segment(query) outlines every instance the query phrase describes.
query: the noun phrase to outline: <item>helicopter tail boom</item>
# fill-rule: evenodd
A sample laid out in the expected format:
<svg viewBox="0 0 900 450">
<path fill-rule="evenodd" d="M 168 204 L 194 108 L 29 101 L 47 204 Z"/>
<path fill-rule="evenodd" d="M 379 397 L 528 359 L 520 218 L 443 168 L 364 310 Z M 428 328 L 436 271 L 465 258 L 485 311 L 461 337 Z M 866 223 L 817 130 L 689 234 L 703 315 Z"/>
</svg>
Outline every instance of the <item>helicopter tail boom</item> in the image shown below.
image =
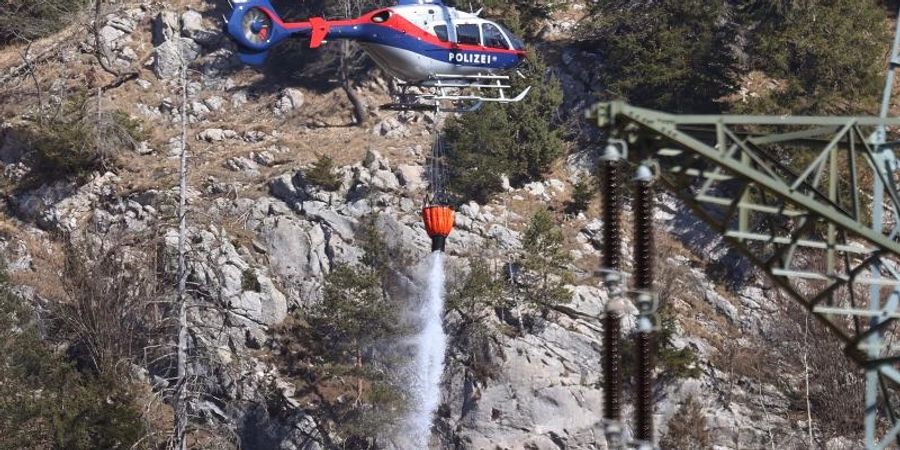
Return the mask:
<svg viewBox="0 0 900 450">
<path fill-rule="evenodd" d="M 317 48 L 323 43 L 333 24 L 323 18 L 313 17 L 306 21 L 292 22 L 286 22 L 281 18 L 268 0 L 235 0 L 232 12 L 226 23 L 226 31 L 235 41 L 240 48 L 239 56 L 244 63 L 258 66 L 264 62 L 270 48 L 280 42 L 290 37 L 310 37 L 310 48 Z"/>
</svg>

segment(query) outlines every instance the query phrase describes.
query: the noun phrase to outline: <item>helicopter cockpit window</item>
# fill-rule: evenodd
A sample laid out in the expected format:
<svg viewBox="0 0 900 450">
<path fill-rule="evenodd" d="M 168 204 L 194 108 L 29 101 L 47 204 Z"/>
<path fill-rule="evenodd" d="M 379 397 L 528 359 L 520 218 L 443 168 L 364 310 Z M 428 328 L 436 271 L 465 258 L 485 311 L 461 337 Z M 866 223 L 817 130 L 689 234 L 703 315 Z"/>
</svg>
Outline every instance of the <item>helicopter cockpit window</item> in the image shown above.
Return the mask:
<svg viewBox="0 0 900 450">
<path fill-rule="evenodd" d="M 390 11 L 386 10 L 381 12 L 380 12 L 372 16 L 371 20 L 376 23 L 382 23 L 386 21 L 387 21 L 391 14 Z"/>
<path fill-rule="evenodd" d="M 459 44 L 480 45 L 480 34 L 478 24 L 459 24 L 457 27 L 457 40 Z"/>
<path fill-rule="evenodd" d="M 435 35 L 437 36 L 440 41 L 444 42 L 448 42 L 447 26 L 445 25 L 435 25 L 434 28 Z"/>
<path fill-rule="evenodd" d="M 509 49 L 509 46 L 504 35 L 497 26 L 490 23 L 483 23 L 482 27 L 484 46 L 491 48 L 502 49 Z"/>
<path fill-rule="evenodd" d="M 524 50 L 525 48 L 524 42 L 517 37 L 510 31 L 506 28 L 499 24 L 496 25 L 506 34 L 507 38 L 508 37 L 513 49 L 516 50 Z"/>
</svg>

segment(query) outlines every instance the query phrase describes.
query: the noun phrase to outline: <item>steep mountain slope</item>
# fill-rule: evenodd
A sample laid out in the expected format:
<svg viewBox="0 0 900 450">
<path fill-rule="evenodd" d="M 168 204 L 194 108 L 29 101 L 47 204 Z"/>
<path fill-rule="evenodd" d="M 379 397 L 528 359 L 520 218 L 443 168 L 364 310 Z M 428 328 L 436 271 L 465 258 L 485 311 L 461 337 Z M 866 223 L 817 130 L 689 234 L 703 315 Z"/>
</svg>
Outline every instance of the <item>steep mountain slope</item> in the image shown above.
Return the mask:
<svg viewBox="0 0 900 450">
<path fill-rule="evenodd" d="M 295 358 L 298 338 L 290 337 L 305 309 L 321 301 L 327 274 L 342 265 L 359 263 L 368 252 L 364 231 L 370 221 L 392 255 L 390 295 L 402 310 L 418 306 L 414 281 L 430 246 L 418 216 L 426 182 L 425 160 L 444 119 L 429 113 L 390 113 L 372 107 L 387 100 L 388 81 L 377 73 L 357 88 L 370 106 L 368 126 L 354 126 L 350 105 L 342 90 L 305 89 L 267 72 L 241 67 L 231 44 L 218 33 L 224 6 L 201 1 L 147 1 L 110 4 L 99 19 L 100 51 L 88 29 L 89 13 L 73 17 L 72 26 L 30 45 L 16 44 L 0 50 L 4 124 L 0 136 L 5 200 L 0 237 L 12 282 L 40 317 L 55 317 L 69 305 L 110 293 L 103 283 L 128 283 L 115 299 L 133 299 L 134 282 L 116 272 L 148 268 L 149 303 L 170 303 L 174 296 L 177 235 L 178 170 L 182 114 L 186 115 L 189 144 L 187 281 L 189 289 L 191 445 L 200 448 L 294 449 L 402 447 L 405 438 L 399 425 L 387 419 L 361 441 L 352 441 L 322 406 L 349 406 L 359 372 L 345 372 L 314 395 Z M 670 198 L 659 194 L 660 297 L 667 306 L 664 323 L 672 332 L 660 365 L 656 416 L 661 440 L 674 448 L 692 440 L 669 421 L 692 424 L 693 444 L 706 448 L 793 448 L 806 446 L 803 351 L 814 371 L 813 402 L 848 393 L 841 412 L 822 402 L 812 412 L 817 444 L 828 449 L 858 448 L 860 382 L 837 348 L 810 348 L 804 344 L 803 316 Z M 488 449 L 603 449 L 600 320 L 607 296 L 596 274 L 601 245 L 596 204 L 580 215 L 556 214 L 570 261 L 572 301 L 539 315 L 536 326 L 524 327 L 514 291 L 502 289 L 503 303 L 516 307 L 479 305 L 477 334 L 466 315 L 448 309 L 445 323 L 451 342 L 431 448 Z M 532 213 L 545 206 L 561 212 L 579 175 L 594 170 L 597 155 L 588 149 L 574 151 L 545 181 L 509 188 L 487 204 L 468 203 L 460 208 L 454 233 L 449 237 L 450 291 L 457 291 L 477 258 L 502 274 L 522 251 L 523 232 Z M 113 162 L 57 177 L 44 171 L 29 130 L 36 118 L 57 116 L 74 104 L 100 123 L 117 111 L 136 121 L 113 121 L 133 134 L 114 149 Z M 116 375 L 135 387 L 145 421 L 162 435 L 171 429 L 172 312 L 162 306 L 159 317 L 116 308 L 113 322 L 135 321 L 154 335 L 122 352 Z M 595 54 L 565 44 L 570 28 L 564 21 L 545 32 L 545 50 L 565 88 L 567 115 L 577 118 L 596 82 L 584 67 Z M 76 342 L 95 342 L 96 328 L 68 335 L 51 319 L 47 340 L 86 361 Z M 306 170 L 321 154 L 335 159 L 338 188 L 330 192 L 309 181 Z M 73 279 L 72 260 L 91 268 L 83 277 L 102 280 L 97 290 L 80 295 L 87 279 Z M 378 343 L 376 353 L 408 358 L 403 339 Z M 378 369 L 402 385 L 406 375 L 387 357 Z M 181 99 L 179 54 L 190 60 L 185 104 Z M 113 67 L 118 76 L 97 67 L 97 52 Z M 576 18 L 585 5 L 571 4 L 563 17 Z M 112 254 L 112 267 L 95 266 Z"/>
</svg>

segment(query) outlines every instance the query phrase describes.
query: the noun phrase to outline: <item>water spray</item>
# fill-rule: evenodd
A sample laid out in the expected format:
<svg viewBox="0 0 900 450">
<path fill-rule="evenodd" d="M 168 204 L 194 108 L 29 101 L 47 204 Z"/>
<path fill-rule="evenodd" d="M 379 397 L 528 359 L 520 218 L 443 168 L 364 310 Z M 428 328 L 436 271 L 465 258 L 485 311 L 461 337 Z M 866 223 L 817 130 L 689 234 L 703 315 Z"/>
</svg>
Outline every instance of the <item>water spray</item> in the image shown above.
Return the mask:
<svg viewBox="0 0 900 450">
<path fill-rule="evenodd" d="M 411 445 L 410 450 L 427 449 L 433 419 L 441 399 L 440 384 L 443 372 L 446 347 L 446 336 L 442 327 L 443 301 L 445 285 L 444 262 L 444 255 L 442 251 L 433 251 L 429 257 L 425 284 L 424 301 L 418 311 L 418 318 L 421 323 L 421 329 L 414 339 L 416 349 L 413 368 L 414 377 L 412 385 L 413 403 L 407 419 L 409 438 Z"/>
<path fill-rule="evenodd" d="M 444 173 L 443 166 L 443 142 L 439 136 L 435 142 L 431 159 L 429 191 L 421 213 L 426 231 L 431 240 L 431 254 L 428 261 L 427 276 L 424 282 L 424 301 L 418 310 L 416 319 L 421 325 L 421 329 L 414 339 L 416 349 L 413 366 L 414 378 L 411 391 L 414 403 L 407 420 L 410 440 L 416 450 L 427 448 L 433 419 L 440 402 L 440 384 L 443 372 L 447 338 L 444 332 L 442 322 L 445 286 L 444 259 L 446 241 L 452 230 L 454 222 L 454 213 L 446 200 L 443 188 Z"/>
</svg>

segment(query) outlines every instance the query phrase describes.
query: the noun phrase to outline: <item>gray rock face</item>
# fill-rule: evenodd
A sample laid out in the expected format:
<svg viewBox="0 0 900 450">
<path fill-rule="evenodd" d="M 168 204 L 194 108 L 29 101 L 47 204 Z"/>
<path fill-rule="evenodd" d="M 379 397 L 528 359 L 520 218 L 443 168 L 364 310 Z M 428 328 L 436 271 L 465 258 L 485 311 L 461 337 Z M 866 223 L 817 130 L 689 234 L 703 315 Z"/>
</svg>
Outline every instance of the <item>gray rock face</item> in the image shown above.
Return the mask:
<svg viewBox="0 0 900 450">
<path fill-rule="evenodd" d="M 217 128 L 211 128 L 203 131 L 197 135 L 197 140 L 200 140 L 212 143 L 215 142 L 219 142 L 223 141 L 227 139 L 233 139 L 237 137 L 237 133 L 233 130 L 225 130 Z"/>
<path fill-rule="evenodd" d="M 322 225 L 305 223 L 288 216 L 274 216 L 263 220 L 257 227 L 260 233 L 260 238 L 273 264 L 273 269 L 284 285 L 288 287 L 291 297 L 301 301 L 317 298 L 315 294 L 320 284 L 321 277 L 330 270 L 330 261 L 326 246 L 328 239 Z"/>
<path fill-rule="evenodd" d="M 177 37 L 166 41 L 157 46 L 154 51 L 155 58 L 153 65 L 153 70 L 157 77 L 161 79 L 169 79 L 177 76 L 180 72 L 183 63 L 189 64 L 198 58 L 201 50 L 199 45 L 191 39 L 181 37 Z"/>
<path fill-rule="evenodd" d="M 398 165 L 395 173 L 401 185 L 410 191 L 415 191 L 421 189 L 425 184 L 423 179 L 424 171 L 424 167 L 417 165 Z"/>
<path fill-rule="evenodd" d="M 372 128 L 372 133 L 376 135 L 388 138 L 394 138 L 405 137 L 410 134 L 410 129 L 391 114 L 379 122 Z"/>
<path fill-rule="evenodd" d="M 448 418 L 447 428 L 457 430 L 455 437 L 466 443 L 464 448 L 605 448 L 602 426 L 602 393 L 597 387 L 599 380 L 596 368 L 600 363 L 601 343 L 589 332 L 584 334 L 566 329 L 567 326 L 577 329 L 579 323 L 563 319 L 561 323 L 550 325 L 539 334 L 503 342 L 502 357 L 498 355 L 495 362 L 500 365 L 499 378 L 483 384 L 456 372 L 450 373 L 450 411 L 462 411 Z M 563 443 L 548 447 L 552 442 Z"/>
<path fill-rule="evenodd" d="M 205 46 L 209 46 L 215 43 L 219 40 L 219 33 L 213 30 L 207 29 L 203 21 L 203 17 L 198 11 L 189 10 L 181 15 L 181 35 L 195 41 L 201 45 Z"/>
<path fill-rule="evenodd" d="M 34 221 L 44 229 L 54 231 L 71 231 L 77 227 L 79 220 L 86 218 L 100 199 L 111 195 L 113 191 L 113 184 L 119 179 L 116 175 L 110 172 L 95 178 L 83 186 L 78 186 L 72 181 L 59 181 L 41 186 L 37 189 L 20 193 L 11 197 L 12 203 L 20 217 Z"/>
<path fill-rule="evenodd" d="M 167 10 L 159 13 L 154 19 L 152 25 L 152 42 L 154 46 L 158 46 L 165 42 L 173 39 L 179 35 L 180 24 L 177 14 L 173 11 L 169 11 Z"/>
<path fill-rule="evenodd" d="M 248 158 L 244 157 L 234 157 L 229 159 L 225 162 L 224 166 L 229 169 L 236 172 L 251 172 L 258 173 L 258 164 L 254 161 Z"/>
<path fill-rule="evenodd" d="M 274 107 L 273 111 L 277 117 L 285 117 L 295 111 L 300 109 L 304 103 L 304 94 L 299 90 L 292 88 L 287 88 L 282 91 L 278 98 Z"/>
<path fill-rule="evenodd" d="M 397 177 L 391 172 L 387 170 L 377 170 L 372 173 L 371 182 L 373 187 L 381 191 L 396 191 L 400 188 L 400 183 Z"/>
<path fill-rule="evenodd" d="M 110 49 L 114 49 L 118 46 L 118 42 L 121 37 L 125 36 L 126 33 L 119 29 L 110 25 L 106 25 L 100 30 L 99 34 L 101 42 L 105 48 Z"/>
<path fill-rule="evenodd" d="M 198 363 L 190 370 L 215 384 L 226 404 L 197 401 L 192 410 L 209 421 L 226 424 L 266 448 L 314 448 L 298 444 L 302 439 L 282 441 L 258 430 L 275 428 L 286 435 L 307 423 L 298 408 L 283 425 L 266 416 L 254 417 L 253 406 L 261 404 L 269 386 L 281 386 L 285 403 L 302 409 L 301 401 L 291 397 L 291 388 L 252 351 L 264 349 L 274 327 L 288 316 L 288 311 L 320 300 L 323 277 L 337 264 L 358 262 L 363 250 L 358 236 L 361 221 L 374 213 L 375 225 L 389 247 L 402 248 L 412 261 L 427 256 L 430 243 L 421 224 L 416 202 L 407 193 L 421 181 L 421 166 L 393 166 L 380 153 L 371 150 L 361 163 L 338 169 L 342 185 L 336 192 L 324 192 L 304 181 L 301 172 L 286 172 L 269 181 L 270 193 L 248 198 L 217 196 L 212 200 L 194 189 L 188 193 L 190 206 L 215 219 L 240 217 L 242 232 L 231 234 L 220 225 L 192 228 L 188 232 L 189 278 L 193 290 L 205 294 L 193 300 L 216 306 L 191 313 L 198 340 L 213 349 L 214 364 Z M 504 332 L 510 325 L 491 312 L 481 321 L 495 332 L 488 355 L 478 355 L 497 367 L 493 377 L 479 378 L 460 362 L 472 357 L 451 346 L 442 389 L 442 411 L 435 423 L 434 445 L 443 448 L 481 449 L 606 449 L 601 417 L 600 362 L 602 352 L 600 323 L 608 293 L 593 280 L 570 286 L 573 299 L 539 330 L 521 335 Z M 661 380 L 656 422 L 661 434 L 682 401 L 689 396 L 701 397 L 716 449 L 768 447 L 769 432 L 794 428 L 787 418 L 794 398 L 769 384 L 753 382 L 719 370 L 709 362 L 718 350 L 701 336 L 684 336 L 680 329 L 672 339 L 674 349 L 691 349 L 698 355 L 701 374 L 692 379 Z M 81 230 L 86 219 L 100 232 L 119 226 L 130 233 L 149 229 L 149 217 L 172 217 L 175 191 L 148 191 L 116 200 L 117 177 L 110 172 L 82 186 L 60 181 L 9 198 L 19 217 L 53 231 Z M 448 239 L 448 261 L 462 266 L 470 255 L 516 254 L 521 251 L 521 219 L 496 204 L 467 203 L 459 208 L 456 228 Z M 686 269 L 701 308 L 716 316 L 707 332 L 715 337 L 718 326 L 730 325 L 750 333 L 764 333 L 776 306 L 760 286 L 744 287 L 736 299 L 716 290 L 701 269 Z M 591 256 L 601 247 L 599 219 L 580 225 L 578 254 Z M 241 172 L 258 169 L 274 155 L 248 152 L 229 161 Z M 232 130 L 206 129 L 196 138 L 217 143 L 240 137 Z M 171 266 L 177 240 L 175 229 L 165 229 L 165 261 Z M 624 324 L 626 332 L 633 329 L 636 310 L 628 301 Z M 855 442 L 831 438 L 828 449 L 858 448 Z M 692 263 L 680 255 L 672 255 L 664 264 L 686 266 Z M 30 259 L 15 253 L 14 268 L 28 267 Z M 206 192 L 223 193 L 222 184 L 213 177 Z M 558 183 L 537 183 L 544 192 L 557 191 Z M 668 224 L 675 214 L 664 211 L 656 218 Z M 455 313 L 448 311 L 446 322 L 452 326 Z M 624 417 L 630 417 L 631 404 L 626 404 Z"/>
</svg>

